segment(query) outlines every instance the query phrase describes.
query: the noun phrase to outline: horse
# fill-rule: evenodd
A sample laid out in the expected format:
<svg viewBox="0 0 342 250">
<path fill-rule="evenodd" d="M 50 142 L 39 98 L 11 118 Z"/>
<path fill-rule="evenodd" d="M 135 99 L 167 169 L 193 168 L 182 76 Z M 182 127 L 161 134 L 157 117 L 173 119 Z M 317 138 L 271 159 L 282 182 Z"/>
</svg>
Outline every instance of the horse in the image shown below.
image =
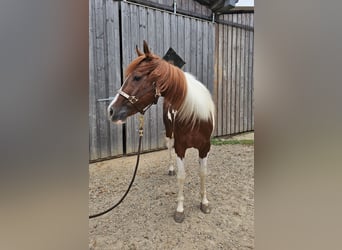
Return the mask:
<svg viewBox="0 0 342 250">
<path fill-rule="evenodd" d="M 210 93 L 206 87 L 193 76 L 189 73 L 185 72 L 151 52 L 145 39 L 143 42 L 143 53 L 136 47 L 136 52 L 138 56 L 128 66 L 125 72 L 125 79 L 120 89 L 113 100 L 109 105 L 107 109 L 108 117 L 113 123 L 120 124 L 125 122 L 127 118 L 139 112 L 143 114 L 152 104 L 157 103 L 160 96 L 164 97 L 163 112 L 163 120 L 166 131 L 166 139 L 170 157 L 169 171 L 169 175 L 174 175 L 175 172 L 172 163 L 171 152 L 172 146 L 176 154 L 178 189 L 177 202 L 177 206 L 174 216 L 174 220 L 179 223 L 183 222 L 185 217 L 183 204 L 184 200 L 183 189 L 186 173 L 185 175 L 184 161 L 185 153 L 188 148 L 194 148 L 198 150 L 199 156 L 200 195 L 201 195 L 200 209 L 203 213 L 207 214 L 211 212 L 206 190 L 207 163 L 208 155 L 211 145 L 210 139 L 214 128 L 214 113 L 215 107 Z"/>
</svg>

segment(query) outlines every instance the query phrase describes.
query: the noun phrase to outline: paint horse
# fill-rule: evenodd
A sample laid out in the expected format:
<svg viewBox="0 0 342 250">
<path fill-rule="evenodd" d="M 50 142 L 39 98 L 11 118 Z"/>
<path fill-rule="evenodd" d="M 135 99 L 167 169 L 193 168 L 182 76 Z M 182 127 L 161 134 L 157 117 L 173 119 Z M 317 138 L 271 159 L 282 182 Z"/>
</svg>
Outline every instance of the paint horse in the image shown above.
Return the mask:
<svg viewBox="0 0 342 250">
<path fill-rule="evenodd" d="M 167 143 L 171 159 L 171 148 L 174 147 L 177 156 L 176 160 L 178 169 L 177 173 L 178 187 L 178 195 L 177 199 L 178 203 L 174 218 L 176 222 L 182 222 L 184 219 L 184 211 L 183 204 L 184 200 L 183 189 L 185 177 L 184 160 L 186 148 L 187 149 L 192 147 L 198 149 L 200 168 L 199 167 L 201 200 L 200 207 L 201 211 L 205 213 L 210 213 L 210 208 L 206 193 L 207 159 L 211 144 L 210 139 L 214 125 L 214 105 L 210 93 L 203 84 L 198 81 L 191 75 L 182 71 L 178 68 L 152 53 L 148 47 L 145 40 L 142 53 L 136 46 L 138 57 L 131 62 L 126 69 L 124 82 L 118 93 L 108 107 L 108 116 L 111 121 L 118 124 L 123 123 L 130 116 L 138 112 L 143 114 L 153 103 L 157 103 L 159 96 L 164 96 L 163 114 L 163 118 L 166 129 Z M 169 175 L 174 173 L 172 163 L 170 163 Z"/>
</svg>

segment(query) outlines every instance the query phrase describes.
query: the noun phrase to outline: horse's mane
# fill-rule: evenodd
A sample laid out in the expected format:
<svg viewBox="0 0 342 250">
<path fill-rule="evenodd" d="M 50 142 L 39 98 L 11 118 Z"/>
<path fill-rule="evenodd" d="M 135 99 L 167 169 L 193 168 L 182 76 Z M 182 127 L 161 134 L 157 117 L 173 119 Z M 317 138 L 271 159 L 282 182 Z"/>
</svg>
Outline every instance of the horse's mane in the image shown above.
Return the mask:
<svg viewBox="0 0 342 250">
<path fill-rule="evenodd" d="M 149 54 L 148 56 L 144 55 L 133 60 L 126 70 L 126 77 L 136 70 L 142 74 L 148 72 L 149 74 L 149 80 L 156 83 L 157 87 L 164 97 L 166 101 L 172 104 L 172 109 L 177 110 L 177 117 L 182 121 L 191 123 L 191 127 L 195 126 L 196 122 L 200 120 L 205 120 L 214 122 L 214 105 L 211 98 L 210 92 L 198 81 L 191 75 L 184 72 L 175 66 L 167 62 L 154 54 Z"/>
</svg>

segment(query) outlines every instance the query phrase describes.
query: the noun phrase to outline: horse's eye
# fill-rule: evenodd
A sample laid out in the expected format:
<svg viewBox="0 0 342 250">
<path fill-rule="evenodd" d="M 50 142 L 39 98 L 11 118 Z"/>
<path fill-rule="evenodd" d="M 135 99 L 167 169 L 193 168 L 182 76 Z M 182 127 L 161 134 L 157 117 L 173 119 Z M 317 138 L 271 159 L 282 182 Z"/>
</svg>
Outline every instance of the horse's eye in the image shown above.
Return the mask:
<svg viewBox="0 0 342 250">
<path fill-rule="evenodd" d="M 139 76 L 134 76 L 133 80 L 136 81 L 138 81 L 143 77 Z"/>
</svg>

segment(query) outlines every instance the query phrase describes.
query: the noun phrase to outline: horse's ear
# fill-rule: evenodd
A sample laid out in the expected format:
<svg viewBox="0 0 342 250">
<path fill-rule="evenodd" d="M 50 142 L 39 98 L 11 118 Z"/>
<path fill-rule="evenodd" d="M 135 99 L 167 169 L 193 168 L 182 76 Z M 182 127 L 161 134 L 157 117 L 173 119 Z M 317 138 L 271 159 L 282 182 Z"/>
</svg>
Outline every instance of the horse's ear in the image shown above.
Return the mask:
<svg viewBox="0 0 342 250">
<path fill-rule="evenodd" d="M 136 51 L 138 56 L 141 56 L 145 54 L 143 53 L 139 50 L 139 49 L 137 45 L 136 46 Z"/>
<path fill-rule="evenodd" d="M 143 43 L 143 50 L 146 56 L 149 56 L 151 53 L 148 46 L 147 42 L 144 40 Z"/>
</svg>

